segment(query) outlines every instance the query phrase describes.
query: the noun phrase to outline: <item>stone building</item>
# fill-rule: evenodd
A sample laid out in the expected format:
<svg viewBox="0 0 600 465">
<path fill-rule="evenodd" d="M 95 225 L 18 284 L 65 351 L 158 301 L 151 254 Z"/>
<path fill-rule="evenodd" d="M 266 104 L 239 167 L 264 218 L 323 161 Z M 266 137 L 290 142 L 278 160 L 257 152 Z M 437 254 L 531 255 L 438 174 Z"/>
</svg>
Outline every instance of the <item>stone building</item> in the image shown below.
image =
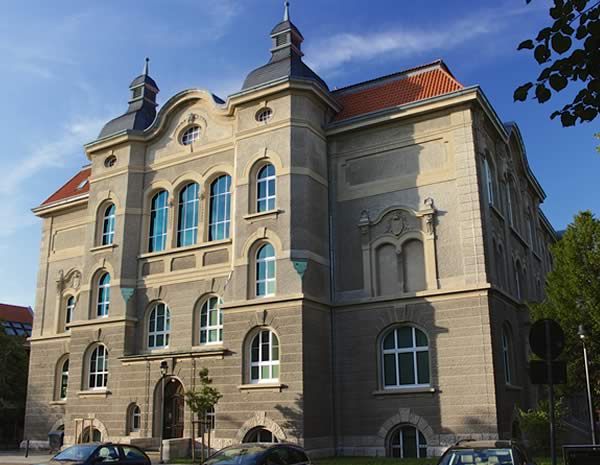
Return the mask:
<svg viewBox="0 0 600 465">
<path fill-rule="evenodd" d="M 158 85 L 146 70 L 130 84 L 129 108 L 123 115 L 107 123 L 96 140 L 84 146 L 89 164 L 33 211 L 43 222 L 25 438 L 44 442 L 49 430 L 64 429 L 67 443 L 97 439 L 156 445 L 162 436 L 173 444 L 191 436 L 191 417 L 181 395 L 197 383 L 199 369 L 206 367 L 223 397 L 210 415 L 216 447 L 242 441 L 290 441 L 302 444 L 315 455 L 370 454 L 401 456 L 431 455 L 460 438 L 508 438 L 517 433 L 516 407 L 528 407 L 535 397 L 526 377 L 528 317 L 524 302 L 542 298 L 544 278 L 551 265 L 547 247 L 556 234 L 538 207 L 546 196 L 529 167 L 518 126 L 502 123 L 479 86 L 461 86 L 442 60 L 333 91 L 302 59 L 302 35 L 287 15 L 272 31 L 271 60 L 248 75 L 241 90 L 223 101 L 204 89 L 187 89 L 173 96 L 156 112 Z"/>
</svg>

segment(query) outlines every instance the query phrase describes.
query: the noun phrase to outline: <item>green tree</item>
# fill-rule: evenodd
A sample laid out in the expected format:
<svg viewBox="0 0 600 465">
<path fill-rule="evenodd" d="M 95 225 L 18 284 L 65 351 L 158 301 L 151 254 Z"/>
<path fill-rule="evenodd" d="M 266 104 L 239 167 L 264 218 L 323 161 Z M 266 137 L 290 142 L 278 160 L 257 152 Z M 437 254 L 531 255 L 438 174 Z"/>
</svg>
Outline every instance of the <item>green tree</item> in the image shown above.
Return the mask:
<svg viewBox="0 0 600 465">
<path fill-rule="evenodd" d="M 28 368 L 28 353 L 25 347 L 23 338 L 14 336 L 9 336 L 4 333 L 2 326 L 0 326 L 0 410 L 5 409 L 22 407 L 26 399 Z"/>
<path fill-rule="evenodd" d="M 535 99 L 540 103 L 550 100 L 554 94 L 562 91 L 568 87 L 578 91 L 571 102 L 551 114 L 552 119 L 559 116 L 563 126 L 572 126 L 579 122 L 589 122 L 596 118 L 600 109 L 600 1 L 593 0 L 555 0 L 549 10 L 551 24 L 540 31 L 534 39 L 525 40 L 518 45 L 518 50 L 531 50 L 535 60 L 544 67 L 535 81 L 525 83 L 514 91 L 514 101 L 526 101 L 532 88 Z M 533 0 L 525 0 L 528 4 Z"/>
<path fill-rule="evenodd" d="M 208 375 L 209 372 L 207 368 L 203 368 L 198 372 L 199 380 L 199 386 L 195 389 L 186 391 L 185 398 L 187 404 L 191 411 L 193 416 L 196 415 L 199 421 L 200 426 L 201 448 L 201 463 L 205 458 L 204 433 L 205 420 L 207 412 L 214 408 L 222 396 L 217 389 L 212 386 L 212 380 Z M 194 434 L 192 434 L 192 458 L 195 461 L 195 447 Z M 210 448 L 210 429 L 208 429 L 208 444 Z M 192 433 L 194 429 L 192 426 Z"/>
<path fill-rule="evenodd" d="M 555 319 L 564 330 L 566 343 L 562 359 L 567 361 L 568 379 L 567 391 L 585 392 L 585 376 L 582 353 L 582 345 L 577 333 L 579 324 L 584 324 L 590 336 L 586 341 L 589 356 L 592 385 L 596 399 L 600 397 L 600 222 L 589 210 L 576 215 L 573 222 L 568 227 L 561 239 L 551 247 L 554 269 L 547 275 L 546 298 L 541 304 L 531 304 L 532 319 L 549 318 Z"/>
</svg>

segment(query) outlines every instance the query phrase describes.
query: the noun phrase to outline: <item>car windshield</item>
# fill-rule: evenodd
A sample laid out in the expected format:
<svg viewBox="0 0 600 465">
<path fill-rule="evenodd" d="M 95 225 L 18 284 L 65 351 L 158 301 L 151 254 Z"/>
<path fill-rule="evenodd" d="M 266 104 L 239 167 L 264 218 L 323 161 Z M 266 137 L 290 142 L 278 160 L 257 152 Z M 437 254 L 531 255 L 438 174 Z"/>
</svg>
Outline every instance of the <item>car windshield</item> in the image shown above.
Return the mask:
<svg viewBox="0 0 600 465">
<path fill-rule="evenodd" d="M 448 452 L 440 463 L 439 465 L 515 465 L 511 449 L 507 448 L 501 448 L 491 449 L 456 449 Z"/>
<path fill-rule="evenodd" d="M 87 459 L 94 451 L 98 447 L 95 445 L 76 445 L 68 448 L 56 455 L 52 460 L 65 461 L 83 461 Z"/>
<path fill-rule="evenodd" d="M 215 454 L 203 463 L 205 465 L 255 465 L 259 456 L 265 451 L 265 447 L 255 446 L 249 446 L 247 447 L 234 447 L 225 449 Z"/>
</svg>

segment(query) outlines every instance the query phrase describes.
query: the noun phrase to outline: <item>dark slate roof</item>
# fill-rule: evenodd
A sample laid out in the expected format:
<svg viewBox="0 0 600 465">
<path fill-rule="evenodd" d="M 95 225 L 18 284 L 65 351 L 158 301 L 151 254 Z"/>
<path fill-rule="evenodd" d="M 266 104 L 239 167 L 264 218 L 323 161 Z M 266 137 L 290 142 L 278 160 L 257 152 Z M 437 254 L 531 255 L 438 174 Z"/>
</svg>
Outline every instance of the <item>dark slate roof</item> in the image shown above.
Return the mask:
<svg viewBox="0 0 600 465">
<path fill-rule="evenodd" d="M 293 30 L 296 33 L 303 39 L 302 35 L 298 29 L 291 21 L 287 20 L 286 20 L 279 23 L 275 26 L 271 32 L 271 36 L 282 32 L 289 29 Z"/>
<path fill-rule="evenodd" d="M 129 86 L 130 88 L 138 86 L 142 84 L 148 84 L 155 88 L 155 89 L 159 89 L 156 83 L 150 76 L 146 74 L 142 74 L 134 79 Z"/>
<path fill-rule="evenodd" d="M 134 109 L 130 108 L 128 112 L 110 121 L 104 126 L 99 135 L 98 139 L 127 130 L 142 131 L 149 127 L 156 115 L 156 111 L 154 106 L 147 103 L 139 109 Z"/>
<path fill-rule="evenodd" d="M 246 78 L 241 90 L 244 90 L 264 84 L 268 82 L 283 78 L 311 80 L 316 82 L 328 91 L 329 89 L 326 83 L 311 69 L 304 63 L 299 55 L 288 48 L 280 51 L 287 54 L 281 58 L 275 55 L 273 57 L 269 63 L 250 72 Z"/>
</svg>

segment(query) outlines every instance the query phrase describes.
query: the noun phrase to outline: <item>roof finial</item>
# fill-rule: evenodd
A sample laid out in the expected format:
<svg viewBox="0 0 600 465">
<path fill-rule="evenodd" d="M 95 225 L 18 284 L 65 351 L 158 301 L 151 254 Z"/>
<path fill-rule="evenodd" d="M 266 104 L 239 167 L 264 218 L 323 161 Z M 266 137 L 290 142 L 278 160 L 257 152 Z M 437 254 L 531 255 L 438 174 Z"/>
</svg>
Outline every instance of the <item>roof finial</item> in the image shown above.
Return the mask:
<svg viewBox="0 0 600 465">
<path fill-rule="evenodd" d="M 145 59 L 145 63 L 143 73 L 143 75 L 148 75 L 149 73 L 149 62 L 150 60 L 147 56 Z"/>
<path fill-rule="evenodd" d="M 289 19 L 289 6 L 290 4 L 288 0 L 286 0 L 284 3 L 284 14 L 283 21 L 288 21 Z"/>
</svg>

